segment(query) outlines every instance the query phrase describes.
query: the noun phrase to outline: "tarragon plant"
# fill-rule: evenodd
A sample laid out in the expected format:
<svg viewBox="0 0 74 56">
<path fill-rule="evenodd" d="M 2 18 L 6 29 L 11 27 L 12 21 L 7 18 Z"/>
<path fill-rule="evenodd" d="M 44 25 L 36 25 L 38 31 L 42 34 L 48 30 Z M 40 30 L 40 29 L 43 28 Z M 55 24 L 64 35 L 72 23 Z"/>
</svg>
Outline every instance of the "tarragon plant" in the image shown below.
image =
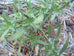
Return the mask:
<svg viewBox="0 0 74 56">
<path fill-rule="evenodd" d="M 54 19 L 57 13 L 58 14 L 63 14 L 59 11 L 61 10 L 70 4 L 69 3 L 69 2 L 65 0 L 60 0 L 62 1 L 58 0 L 37 0 L 38 4 L 38 5 L 35 4 L 30 0 L 29 1 L 25 0 L 25 3 L 21 5 L 22 1 L 24 2 L 23 0 L 19 1 L 21 0 L 13 0 L 14 4 L 13 5 L 9 5 L 13 8 L 14 13 L 9 15 L 3 12 L 2 17 L 0 18 L 2 22 L 0 24 L 0 37 L 1 39 L 5 39 L 7 41 L 12 41 L 14 40 L 19 42 L 19 51 L 17 52 L 20 52 L 22 44 L 27 41 L 31 42 L 31 46 L 33 50 L 33 47 L 37 44 L 39 44 L 43 46 L 44 48 L 45 46 L 45 53 L 47 53 L 47 56 L 60 56 L 66 48 L 68 44 L 69 40 L 69 37 L 67 40 L 65 44 L 59 54 L 58 51 L 57 46 L 58 42 L 58 38 L 60 33 L 61 28 L 61 24 L 60 24 L 56 26 L 52 27 L 49 25 L 49 30 L 48 28 L 49 36 L 51 35 L 51 31 L 56 28 L 58 28 L 58 31 L 53 45 L 50 40 L 49 39 L 49 38 L 46 37 L 46 35 L 42 28 L 43 24 L 47 21 L 46 20 L 50 19 L 49 20 L 48 24 L 49 22 L 50 24 L 50 21 L 54 20 Z M 38 35 L 36 35 L 38 30 L 42 32 L 43 34 L 43 36 L 40 35 L 36 36 Z M 42 38 L 42 37 L 44 38 L 42 39 L 47 38 L 48 41 L 49 42 L 45 42 L 39 39 Z M 27 9 L 27 11 L 26 12 L 21 10 L 21 8 L 23 8 L 26 7 Z M 6 37 L 9 33 L 11 35 L 7 37 Z M 61 4 L 61 8 L 60 6 Z M 61 3 L 58 3 L 59 2 Z M 62 3 L 63 2 L 65 3 Z M 26 36 L 23 36 L 24 35 Z"/>
</svg>

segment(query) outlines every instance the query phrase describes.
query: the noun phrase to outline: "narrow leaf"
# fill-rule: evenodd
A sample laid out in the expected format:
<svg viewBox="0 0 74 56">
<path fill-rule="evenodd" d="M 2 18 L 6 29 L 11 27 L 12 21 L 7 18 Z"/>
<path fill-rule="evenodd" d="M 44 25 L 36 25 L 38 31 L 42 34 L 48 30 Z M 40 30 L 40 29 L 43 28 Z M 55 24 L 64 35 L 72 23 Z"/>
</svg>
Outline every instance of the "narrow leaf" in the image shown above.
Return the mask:
<svg viewBox="0 0 74 56">
<path fill-rule="evenodd" d="M 2 39 L 6 36 L 9 31 L 9 29 L 8 29 L 2 34 L 1 39 Z"/>
<path fill-rule="evenodd" d="M 36 40 L 37 43 L 44 45 L 50 45 L 48 43 L 40 40 Z"/>
<path fill-rule="evenodd" d="M 60 34 L 61 28 L 61 26 L 59 26 L 59 27 L 55 40 L 54 45 L 56 49 L 58 42 L 58 38 Z"/>
<path fill-rule="evenodd" d="M 66 42 L 63 47 L 59 54 L 60 55 L 65 51 L 68 45 L 69 41 L 69 37 L 68 37 Z"/>
<path fill-rule="evenodd" d="M 69 6 L 69 2 L 68 1 L 65 5 L 58 9 L 58 11 L 63 9 L 64 8 L 66 7 L 64 6 Z"/>
<path fill-rule="evenodd" d="M 19 54 L 20 56 L 21 48 L 21 44 L 19 44 L 18 56 Z"/>
<path fill-rule="evenodd" d="M 2 15 L 4 19 L 4 20 L 7 24 L 8 25 L 11 23 L 8 21 L 9 17 L 10 16 L 5 13 L 2 14 Z"/>
<path fill-rule="evenodd" d="M 37 33 L 37 29 L 35 25 L 33 24 L 30 25 L 34 28 L 35 33 L 36 31 Z"/>
<path fill-rule="evenodd" d="M 58 24 L 60 25 L 57 25 L 53 27 L 52 26 L 52 30 L 56 28 L 57 28 L 63 24 Z"/>
</svg>

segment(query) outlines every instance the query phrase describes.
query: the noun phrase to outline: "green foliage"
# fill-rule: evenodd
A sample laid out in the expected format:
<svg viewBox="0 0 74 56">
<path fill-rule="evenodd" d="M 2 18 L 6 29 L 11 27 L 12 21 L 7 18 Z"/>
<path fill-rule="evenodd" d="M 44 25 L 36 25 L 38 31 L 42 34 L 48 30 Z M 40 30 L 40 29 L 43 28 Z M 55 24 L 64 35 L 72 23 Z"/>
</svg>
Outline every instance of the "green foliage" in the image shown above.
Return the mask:
<svg viewBox="0 0 74 56">
<path fill-rule="evenodd" d="M 49 40 L 49 45 L 45 48 L 48 54 L 46 55 L 48 56 L 52 56 L 50 55 L 55 56 L 61 56 L 61 55 L 66 49 L 68 45 L 69 41 L 69 37 L 68 37 L 66 42 L 63 47 L 59 54 L 58 53 L 58 48 L 57 50 L 58 43 L 58 39 L 60 32 L 61 28 L 61 24 L 57 25 L 56 28 L 58 26 L 59 27 L 55 40 L 53 45 Z M 51 31 L 54 27 L 55 29 L 55 25 L 52 29 L 51 27 Z M 51 34 L 50 32 L 49 36 Z M 49 47 L 51 48 L 48 48 Z"/>
<path fill-rule="evenodd" d="M 3 14 L 1 20 L 4 22 L 0 23 L 0 33 L 1 31 L 0 36 L 1 36 L 0 38 L 5 38 L 5 43 L 7 39 L 7 41 L 11 41 L 14 40 L 19 42 L 19 49 L 18 53 L 20 52 L 21 46 L 24 42 L 28 41 L 31 42 L 31 46 L 33 50 L 33 47 L 37 44 L 42 45 L 42 47 L 45 47 L 45 53 L 47 53 L 47 56 L 60 56 L 62 53 L 66 48 L 68 44 L 69 40 L 69 37 L 67 40 L 60 53 L 58 55 L 57 43 L 58 45 L 58 38 L 60 33 L 61 27 L 62 24 L 60 24 L 56 26 L 52 27 L 49 25 L 49 29 L 48 30 L 49 36 L 50 36 L 53 29 L 58 28 L 58 31 L 53 45 L 50 40 L 47 37 L 45 33 L 42 29 L 42 27 L 46 20 L 49 19 L 49 22 L 53 20 L 54 20 L 54 19 L 56 15 L 56 13 L 61 14 L 60 10 L 64 8 L 69 5 L 69 2 L 65 2 L 65 4 L 60 3 L 62 4 L 57 3 L 58 0 L 52 0 L 54 1 L 48 0 L 43 0 L 45 1 L 37 0 L 42 6 L 37 6 L 31 3 L 31 0 L 27 2 L 27 0 L 25 0 L 26 3 L 25 4 L 21 6 L 20 3 L 23 1 L 18 0 L 14 1 L 16 0 L 13 0 L 14 4 L 15 5 L 10 5 L 15 9 L 17 10 L 14 10 L 14 14 L 8 15 L 7 14 L 3 12 Z M 22 6 L 23 7 L 28 7 L 27 12 L 21 11 Z M 38 35 L 38 36 L 36 35 L 38 30 L 42 32 L 43 34 L 43 36 Z M 43 38 L 43 40 L 46 38 L 48 42 L 46 42 L 39 39 L 42 38 Z M 5 36 L 9 33 L 10 33 L 10 36 L 6 38 Z M 63 6 L 59 8 L 60 5 L 64 5 Z M 25 35 L 25 36 L 22 35 L 26 34 Z"/>
<path fill-rule="evenodd" d="M 1 39 L 2 39 L 6 36 L 9 31 L 9 29 L 6 29 L 8 30 L 4 30 L 6 31 L 2 34 Z"/>
<path fill-rule="evenodd" d="M 11 36 L 6 39 L 9 41 L 16 40 L 22 36 L 24 32 L 25 31 L 21 28 L 19 28 L 16 33 L 12 34 Z"/>
</svg>

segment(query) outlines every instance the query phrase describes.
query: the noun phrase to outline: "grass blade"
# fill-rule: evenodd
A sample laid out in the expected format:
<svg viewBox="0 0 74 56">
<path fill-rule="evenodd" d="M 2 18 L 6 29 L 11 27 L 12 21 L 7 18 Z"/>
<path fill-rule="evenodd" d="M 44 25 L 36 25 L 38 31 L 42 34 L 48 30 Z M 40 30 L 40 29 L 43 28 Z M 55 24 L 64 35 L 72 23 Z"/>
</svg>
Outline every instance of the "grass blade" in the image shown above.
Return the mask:
<svg viewBox="0 0 74 56">
<path fill-rule="evenodd" d="M 69 37 L 68 37 L 66 42 L 63 47 L 59 54 L 60 55 L 65 51 L 68 45 L 69 41 Z"/>
<path fill-rule="evenodd" d="M 59 28 L 55 39 L 54 43 L 55 49 L 57 46 L 58 42 L 58 38 L 60 34 L 61 28 L 61 26 L 59 26 Z"/>
<path fill-rule="evenodd" d="M 46 45 L 50 45 L 48 43 L 40 40 L 37 40 L 35 41 L 39 44 Z"/>
</svg>

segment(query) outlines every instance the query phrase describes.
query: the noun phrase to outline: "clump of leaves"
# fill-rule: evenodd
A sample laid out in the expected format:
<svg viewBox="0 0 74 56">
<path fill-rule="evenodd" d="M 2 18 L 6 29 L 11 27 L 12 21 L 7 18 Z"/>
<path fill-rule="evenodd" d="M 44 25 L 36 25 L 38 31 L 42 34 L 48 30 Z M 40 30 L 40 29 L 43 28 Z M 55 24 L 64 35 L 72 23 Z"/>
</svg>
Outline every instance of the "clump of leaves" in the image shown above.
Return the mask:
<svg viewBox="0 0 74 56">
<path fill-rule="evenodd" d="M 67 49 L 64 47 L 67 47 L 69 41 L 69 37 L 66 42 L 66 43 L 58 55 L 58 51 L 57 48 L 59 33 L 60 35 L 61 25 L 58 25 L 52 28 L 49 24 L 49 26 L 48 33 L 49 31 L 49 36 L 51 35 L 51 31 L 56 28 L 59 27 L 54 43 L 53 45 L 49 40 L 49 38 L 47 38 L 45 33 L 42 29 L 43 24 L 45 23 L 48 18 L 49 20 L 49 22 L 53 20 L 58 12 L 58 14 L 63 14 L 59 11 L 61 10 L 66 6 L 70 5 L 69 4 L 69 2 L 63 1 L 65 2 L 64 4 L 60 3 L 57 3 L 58 0 L 52 0 L 54 1 L 48 0 L 43 0 L 45 1 L 37 0 L 42 6 L 36 6 L 35 4 L 31 3 L 31 0 L 27 1 L 28 0 L 25 0 L 25 4 L 21 6 L 21 2 L 23 1 L 17 0 L 13 0 L 14 4 L 10 6 L 13 7 L 15 9 L 13 14 L 9 15 L 3 12 L 2 17 L 3 15 L 2 23 L 0 23 L 0 33 L 1 31 L 0 36 L 1 36 L 0 38 L 2 39 L 7 39 L 5 40 L 10 41 L 14 40 L 19 42 L 19 51 L 20 53 L 21 46 L 24 42 L 29 41 L 31 42 L 31 46 L 33 50 L 33 47 L 37 44 L 39 44 L 43 46 L 44 48 L 45 46 L 45 50 L 44 50 L 47 54 L 47 56 L 52 56 L 50 55 L 55 56 L 60 56 L 65 49 Z M 36 35 L 38 30 L 41 30 L 39 31 L 43 32 L 43 36 L 40 36 L 41 35 L 38 36 Z M 21 8 L 22 8 L 24 7 L 28 7 L 28 8 L 26 12 L 21 10 Z M 39 39 L 41 38 L 43 37 L 43 40 L 45 37 L 48 41 L 49 42 L 45 42 Z M 6 38 L 6 34 L 7 36 L 10 32 L 10 34 L 11 35 Z M 22 35 L 26 34 L 25 35 L 25 36 Z M 59 6 L 62 5 L 61 7 Z M 63 2 L 62 0 L 61 2 Z"/>
</svg>

